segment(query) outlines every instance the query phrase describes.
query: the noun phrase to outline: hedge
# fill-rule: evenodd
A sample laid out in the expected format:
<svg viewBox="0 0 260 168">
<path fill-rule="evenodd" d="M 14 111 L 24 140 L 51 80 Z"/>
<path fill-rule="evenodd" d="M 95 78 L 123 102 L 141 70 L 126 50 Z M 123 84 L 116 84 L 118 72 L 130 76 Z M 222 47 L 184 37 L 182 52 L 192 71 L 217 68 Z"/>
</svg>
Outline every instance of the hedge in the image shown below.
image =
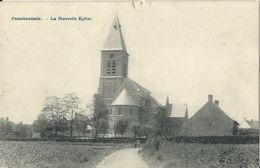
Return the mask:
<svg viewBox="0 0 260 168">
<path fill-rule="evenodd" d="M 237 136 L 204 136 L 192 137 L 180 136 L 172 137 L 168 137 L 167 140 L 176 142 L 177 143 L 194 143 L 211 144 L 258 144 L 259 142 L 259 136 L 245 136 L 239 135 Z"/>
<path fill-rule="evenodd" d="M 49 139 L 43 138 L 35 138 L 17 137 L 2 137 L 1 136 L 0 141 L 48 141 L 65 142 L 82 142 L 99 143 L 133 143 L 137 141 L 138 140 L 141 142 L 139 143 L 144 143 L 146 142 L 146 138 L 111 138 L 90 138 L 86 139 L 70 138 L 47 138 Z"/>
</svg>

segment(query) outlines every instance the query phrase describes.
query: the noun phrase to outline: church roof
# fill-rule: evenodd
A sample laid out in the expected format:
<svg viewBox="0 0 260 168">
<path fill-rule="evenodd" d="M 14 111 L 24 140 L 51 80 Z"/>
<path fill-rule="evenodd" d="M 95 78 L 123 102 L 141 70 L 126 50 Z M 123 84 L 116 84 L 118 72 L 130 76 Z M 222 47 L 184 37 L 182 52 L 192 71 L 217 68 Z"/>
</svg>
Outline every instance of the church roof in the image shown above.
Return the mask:
<svg viewBox="0 0 260 168">
<path fill-rule="evenodd" d="M 151 93 L 151 92 L 136 82 L 135 81 L 128 78 L 126 78 L 125 81 L 126 82 L 130 83 L 132 86 L 133 87 L 135 88 L 137 92 L 147 95 L 150 95 Z"/>
<path fill-rule="evenodd" d="M 103 48 L 103 50 L 121 50 L 127 52 L 123 36 L 121 29 L 121 26 L 117 15 L 114 20 L 109 33 L 106 40 L 105 44 Z"/>
<path fill-rule="evenodd" d="M 126 88 L 133 97 L 137 99 L 142 98 L 151 99 L 149 100 L 153 103 L 152 104 L 160 105 L 159 104 L 156 99 L 151 96 L 151 92 L 145 88 L 144 87 L 133 80 L 131 79 L 127 78 L 123 81 L 122 86 L 122 88 Z"/>
<path fill-rule="evenodd" d="M 126 89 L 123 89 L 121 93 L 119 95 L 114 101 L 111 105 L 113 106 L 120 105 L 136 106 L 140 106 L 139 105 L 135 100 L 136 99 L 132 98 Z"/>
<path fill-rule="evenodd" d="M 169 98 L 167 95 L 166 106 L 165 104 L 166 116 L 169 117 L 187 117 L 188 119 L 188 108 L 187 104 L 173 103 L 169 103 Z"/>
<path fill-rule="evenodd" d="M 133 99 L 140 104 L 137 104 L 141 106 L 140 101 L 143 99 L 149 99 L 154 107 L 160 106 L 156 99 L 151 96 L 151 92 L 136 82 L 128 78 L 125 78 L 121 85 L 119 91 L 114 95 L 117 95 L 113 102 L 115 102 L 117 98 L 122 92 L 125 89 L 132 99 Z"/>
<path fill-rule="evenodd" d="M 170 117 L 185 117 L 185 113 L 187 109 L 187 105 L 186 104 L 182 104 L 172 103 L 174 104 L 170 104 L 172 105 L 172 109 Z"/>
</svg>

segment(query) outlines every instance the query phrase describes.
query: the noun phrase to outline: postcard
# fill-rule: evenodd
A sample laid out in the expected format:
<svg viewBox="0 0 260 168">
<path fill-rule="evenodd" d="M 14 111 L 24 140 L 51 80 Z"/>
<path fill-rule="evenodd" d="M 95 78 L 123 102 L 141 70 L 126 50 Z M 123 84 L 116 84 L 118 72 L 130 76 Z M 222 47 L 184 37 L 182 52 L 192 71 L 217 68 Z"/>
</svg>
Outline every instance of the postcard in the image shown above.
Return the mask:
<svg viewBox="0 0 260 168">
<path fill-rule="evenodd" d="M 60 167 L 77 168 L 188 168 L 217 167 L 232 168 L 243 167 L 256 168 L 259 164 L 259 1 L 151 1 L 147 0 L 117 1 L 7 1 L 0 2 L 0 155 L 0 167 L 29 168 L 47 167 L 56 168 Z"/>
</svg>

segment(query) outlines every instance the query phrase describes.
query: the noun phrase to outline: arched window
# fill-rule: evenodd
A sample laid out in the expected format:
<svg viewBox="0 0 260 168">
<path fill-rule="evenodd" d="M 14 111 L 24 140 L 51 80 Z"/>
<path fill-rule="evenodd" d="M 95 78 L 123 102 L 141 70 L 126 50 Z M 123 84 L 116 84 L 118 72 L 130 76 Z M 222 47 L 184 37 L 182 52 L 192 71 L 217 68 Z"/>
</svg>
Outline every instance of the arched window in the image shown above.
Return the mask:
<svg viewBox="0 0 260 168">
<path fill-rule="evenodd" d="M 110 75 L 111 73 L 111 60 L 108 60 L 107 62 L 107 66 L 106 69 L 107 67 L 106 71 L 107 75 Z"/>
<path fill-rule="evenodd" d="M 112 60 L 112 75 L 115 75 L 116 73 L 116 60 Z"/>
</svg>

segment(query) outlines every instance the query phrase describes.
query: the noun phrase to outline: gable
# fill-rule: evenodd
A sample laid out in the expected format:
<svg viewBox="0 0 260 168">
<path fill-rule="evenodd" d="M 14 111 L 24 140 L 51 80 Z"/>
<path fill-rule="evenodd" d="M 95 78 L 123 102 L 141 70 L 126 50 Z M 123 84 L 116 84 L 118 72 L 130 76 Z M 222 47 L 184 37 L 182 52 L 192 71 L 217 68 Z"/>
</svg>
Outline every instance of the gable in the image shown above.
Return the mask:
<svg viewBox="0 0 260 168">
<path fill-rule="evenodd" d="M 231 119 L 228 115 L 212 102 L 207 102 L 200 110 L 185 123 L 185 125 L 193 124 L 197 123 L 210 122 L 218 124 L 233 123 L 233 119 Z"/>
</svg>

